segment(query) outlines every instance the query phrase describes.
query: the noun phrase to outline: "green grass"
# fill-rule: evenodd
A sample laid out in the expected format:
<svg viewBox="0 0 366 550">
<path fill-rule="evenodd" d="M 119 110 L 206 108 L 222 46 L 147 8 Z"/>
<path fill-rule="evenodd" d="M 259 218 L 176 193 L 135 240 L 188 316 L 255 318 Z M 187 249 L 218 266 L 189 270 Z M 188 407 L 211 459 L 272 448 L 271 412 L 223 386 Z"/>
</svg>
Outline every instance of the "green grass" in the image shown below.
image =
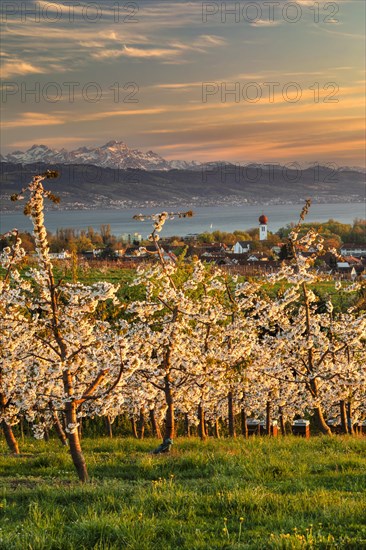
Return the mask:
<svg viewBox="0 0 366 550">
<path fill-rule="evenodd" d="M 86 270 L 79 264 L 77 271 L 77 275 L 78 281 L 84 284 L 91 284 L 102 281 L 106 281 L 113 284 L 119 285 L 118 296 L 122 301 L 128 303 L 134 300 L 143 299 L 144 293 L 141 287 L 130 286 L 136 275 L 136 269 L 124 268 L 110 262 L 105 262 L 104 266 L 99 265 L 95 266 L 91 261 Z M 345 312 L 357 299 L 357 293 L 352 293 L 340 292 L 335 289 L 335 281 L 331 280 L 327 281 L 319 281 L 309 287 L 317 294 L 322 303 L 331 299 L 336 312 Z M 56 261 L 54 267 L 55 276 L 56 280 L 62 279 L 62 281 L 67 283 L 72 281 L 72 269 L 70 265 L 62 261 Z M 264 283 L 263 289 L 271 298 L 275 297 L 279 289 L 283 291 L 292 286 L 288 283 L 284 283 L 280 282 L 273 285 L 268 283 Z M 20 273 L 24 275 L 30 268 L 24 267 Z M 345 281 L 341 284 L 346 288 L 352 281 Z M 0 278 L 4 275 L 5 271 L 0 266 Z M 244 275 L 239 278 L 245 280 Z"/>
<path fill-rule="evenodd" d="M 149 455 L 149 451 L 157 444 L 155 440 L 114 439 L 101 438 L 84 440 L 83 445 L 92 481 L 83 486 L 76 479 L 67 449 L 60 448 L 58 441 L 42 442 L 27 440 L 22 445 L 23 455 L 17 458 L 8 455 L 4 443 L 0 448 L 0 548 L 5 550 L 100 549 L 222 549 L 300 549 L 323 548 L 366 549 L 366 438 L 339 437 L 335 438 L 315 437 L 309 440 L 288 437 L 276 439 L 258 438 L 201 442 L 196 439 L 177 439 L 171 454 L 166 456 Z"/>
</svg>

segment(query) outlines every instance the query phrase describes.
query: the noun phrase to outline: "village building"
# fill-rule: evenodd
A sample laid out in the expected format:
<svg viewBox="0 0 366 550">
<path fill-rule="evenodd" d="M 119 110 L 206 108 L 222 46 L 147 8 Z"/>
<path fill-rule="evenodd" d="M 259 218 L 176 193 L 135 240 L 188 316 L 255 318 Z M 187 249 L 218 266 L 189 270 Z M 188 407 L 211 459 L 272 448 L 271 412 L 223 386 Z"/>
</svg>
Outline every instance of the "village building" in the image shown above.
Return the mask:
<svg viewBox="0 0 366 550">
<path fill-rule="evenodd" d="M 364 257 L 366 258 L 366 244 L 347 243 L 342 245 L 340 252 L 342 256 L 351 256 L 359 258 Z"/>
<path fill-rule="evenodd" d="M 52 259 L 63 260 L 71 259 L 72 255 L 69 251 L 65 250 L 60 251 L 62 252 L 53 253 L 49 253 L 49 257 Z"/>
<path fill-rule="evenodd" d="M 267 240 L 268 236 L 268 228 L 267 230 L 268 218 L 263 213 L 259 218 L 259 225 L 260 223 L 259 230 L 259 237 L 260 241 L 264 241 Z"/>
<path fill-rule="evenodd" d="M 357 277 L 357 273 L 355 268 L 354 266 L 350 266 L 348 262 L 337 262 L 337 272 L 342 275 L 347 276 L 344 278 L 350 278 L 353 280 Z"/>
<path fill-rule="evenodd" d="M 248 253 L 251 249 L 252 242 L 247 240 L 245 241 L 237 241 L 233 247 L 233 253 L 236 254 L 241 254 Z"/>
</svg>

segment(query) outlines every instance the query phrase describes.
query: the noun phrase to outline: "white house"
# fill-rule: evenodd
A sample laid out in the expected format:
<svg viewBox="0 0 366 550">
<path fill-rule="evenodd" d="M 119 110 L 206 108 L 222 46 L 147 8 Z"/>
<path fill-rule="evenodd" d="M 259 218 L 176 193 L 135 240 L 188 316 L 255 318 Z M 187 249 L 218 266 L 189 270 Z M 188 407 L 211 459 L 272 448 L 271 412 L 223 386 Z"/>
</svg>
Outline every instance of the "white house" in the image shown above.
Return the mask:
<svg viewBox="0 0 366 550">
<path fill-rule="evenodd" d="M 240 254 L 247 253 L 250 251 L 251 247 L 251 241 L 239 241 L 234 245 L 233 249 L 233 253 L 236 254 Z"/>
<path fill-rule="evenodd" d="M 58 259 L 63 260 L 70 259 L 72 255 L 70 252 L 64 250 L 58 253 L 49 253 L 50 258 L 53 259 Z"/>
</svg>

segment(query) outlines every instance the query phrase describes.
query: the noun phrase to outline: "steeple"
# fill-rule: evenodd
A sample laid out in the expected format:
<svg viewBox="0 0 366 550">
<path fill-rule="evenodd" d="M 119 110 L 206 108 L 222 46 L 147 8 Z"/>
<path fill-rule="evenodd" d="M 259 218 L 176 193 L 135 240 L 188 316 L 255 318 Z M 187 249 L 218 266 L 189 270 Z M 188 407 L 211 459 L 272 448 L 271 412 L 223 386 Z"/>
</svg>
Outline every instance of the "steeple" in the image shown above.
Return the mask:
<svg viewBox="0 0 366 550">
<path fill-rule="evenodd" d="M 260 226 L 259 227 L 259 237 L 260 241 L 268 240 L 267 239 L 267 227 L 268 219 L 263 213 L 259 218 L 259 222 Z"/>
</svg>

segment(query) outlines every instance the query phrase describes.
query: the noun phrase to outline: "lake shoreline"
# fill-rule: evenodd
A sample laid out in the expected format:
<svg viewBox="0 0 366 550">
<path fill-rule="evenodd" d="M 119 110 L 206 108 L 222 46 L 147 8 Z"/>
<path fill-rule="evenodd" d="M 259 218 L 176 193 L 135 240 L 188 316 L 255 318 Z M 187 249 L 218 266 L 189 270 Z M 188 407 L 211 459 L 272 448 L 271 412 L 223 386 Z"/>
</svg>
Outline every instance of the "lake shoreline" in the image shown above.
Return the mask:
<svg viewBox="0 0 366 550">
<path fill-rule="evenodd" d="M 112 233 L 118 235 L 124 233 L 148 233 L 151 226 L 151 221 L 138 222 L 132 219 L 134 215 L 140 213 L 147 215 L 165 210 L 172 211 L 183 211 L 192 209 L 195 217 L 188 219 L 176 219 L 169 221 L 164 228 L 163 234 L 167 236 L 192 234 L 218 230 L 231 232 L 235 230 L 243 230 L 258 226 L 258 217 L 264 212 L 269 219 L 268 230 L 274 232 L 290 223 L 297 222 L 303 203 L 293 204 L 251 204 L 215 206 L 197 206 L 190 204 L 180 204 L 179 207 L 167 203 L 158 205 L 138 206 L 133 206 L 122 208 L 100 208 L 88 210 L 80 209 L 49 209 L 45 211 L 46 226 L 49 231 L 54 232 L 59 228 L 66 227 L 81 230 L 90 227 L 97 229 L 103 224 L 110 224 Z M 342 223 L 352 223 L 355 218 L 365 218 L 365 206 L 363 202 L 341 203 L 315 203 L 313 203 L 306 221 L 323 222 L 334 219 Z M 0 213 L 0 233 L 6 232 L 16 227 L 21 231 L 32 231 L 31 221 L 21 211 L 15 212 L 4 212 Z"/>
</svg>

